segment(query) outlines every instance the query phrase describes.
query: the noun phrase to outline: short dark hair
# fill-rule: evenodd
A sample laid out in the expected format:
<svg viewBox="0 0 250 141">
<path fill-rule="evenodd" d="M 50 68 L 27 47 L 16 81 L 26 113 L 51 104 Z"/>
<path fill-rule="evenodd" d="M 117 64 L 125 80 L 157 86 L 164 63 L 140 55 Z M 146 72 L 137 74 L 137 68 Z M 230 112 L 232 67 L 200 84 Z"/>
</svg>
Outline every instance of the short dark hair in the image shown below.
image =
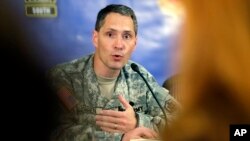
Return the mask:
<svg viewBox="0 0 250 141">
<path fill-rule="evenodd" d="M 98 12 L 97 18 L 95 26 L 95 30 L 98 31 L 99 31 L 101 27 L 104 23 L 104 21 L 106 17 L 109 13 L 118 13 L 122 15 L 131 17 L 132 21 L 133 20 L 135 35 L 137 35 L 138 26 L 136 16 L 133 10 L 129 7 L 124 5 L 115 4 L 111 4 L 109 5 L 108 5 L 102 9 Z"/>
</svg>

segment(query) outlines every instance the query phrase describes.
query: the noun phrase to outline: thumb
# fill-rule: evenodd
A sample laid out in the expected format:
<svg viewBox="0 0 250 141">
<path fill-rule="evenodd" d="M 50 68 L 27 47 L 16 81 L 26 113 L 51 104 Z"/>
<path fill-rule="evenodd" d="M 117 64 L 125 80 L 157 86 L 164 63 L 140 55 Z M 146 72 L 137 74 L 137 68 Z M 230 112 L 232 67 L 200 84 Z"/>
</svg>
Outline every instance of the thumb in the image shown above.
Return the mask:
<svg viewBox="0 0 250 141">
<path fill-rule="evenodd" d="M 130 107 L 131 107 L 128 101 L 121 95 L 119 95 L 118 98 L 119 100 L 125 108 L 126 109 Z"/>
</svg>

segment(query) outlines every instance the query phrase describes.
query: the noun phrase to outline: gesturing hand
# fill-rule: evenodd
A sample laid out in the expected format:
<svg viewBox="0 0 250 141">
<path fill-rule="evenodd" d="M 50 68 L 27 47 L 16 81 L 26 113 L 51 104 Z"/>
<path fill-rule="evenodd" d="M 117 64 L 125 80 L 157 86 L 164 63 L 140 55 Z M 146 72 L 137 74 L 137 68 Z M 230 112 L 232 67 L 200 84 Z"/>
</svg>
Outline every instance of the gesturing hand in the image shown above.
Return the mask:
<svg viewBox="0 0 250 141">
<path fill-rule="evenodd" d="M 125 108 L 125 111 L 104 110 L 103 110 L 98 113 L 97 114 L 95 118 L 96 120 L 96 124 L 100 126 L 102 130 L 109 132 L 118 132 L 125 133 L 135 128 L 137 120 L 136 122 L 136 120 L 135 113 L 132 106 L 128 103 L 125 98 L 120 95 L 118 96 L 119 100 Z"/>
</svg>

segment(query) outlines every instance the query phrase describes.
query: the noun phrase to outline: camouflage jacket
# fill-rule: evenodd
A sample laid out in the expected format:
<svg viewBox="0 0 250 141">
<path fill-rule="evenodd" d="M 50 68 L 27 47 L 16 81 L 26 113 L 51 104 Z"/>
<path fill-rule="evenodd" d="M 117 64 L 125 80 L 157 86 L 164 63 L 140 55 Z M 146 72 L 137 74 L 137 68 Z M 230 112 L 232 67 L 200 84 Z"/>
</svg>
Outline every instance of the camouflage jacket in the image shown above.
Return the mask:
<svg viewBox="0 0 250 141">
<path fill-rule="evenodd" d="M 133 108 L 137 114 L 137 120 L 138 126 L 148 127 L 157 131 L 166 125 L 163 114 L 145 83 L 138 73 L 133 71 L 130 66 L 133 62 L 129 60 L 127 64 L 122 69 L 116 81 L 113 95 L 111 99 L 101 96 L 96 76 L 93 69 L 93 55 L 89 55 L 89 56 L 72 61 L 68 63 L 60 64 L 52 68 L 48 73 L 51 86 L 56 91 L 58 99 L 60 100 L 61 108 L 59 122 L 59 126 L 52 135 L 52 140 L 69 141 L 73 141 L 90 140 L 93 132 L 102 140 L 109 140 L 110 136 L 116 141 L 121 140 L 122 133 L 111 134 L 100 130 L 95 124 L 96 109 L 106 109 L 123 108 L 122 104 L 119 101 L 117 95 L 122 94 L 126 100 L 133 104 Z M 141 72 L 146 79 L 156 95 L 160 103 L 165 109 L 167 116 L 167 123 L 170 121 L 174 112 L 172 112 L 175 106 L 175 101 L 168 93 L 168 91 L 159 85 L 157 83 L 151 74 L 144 68 L 140 65 L 138 65 Z"/>
</svg>

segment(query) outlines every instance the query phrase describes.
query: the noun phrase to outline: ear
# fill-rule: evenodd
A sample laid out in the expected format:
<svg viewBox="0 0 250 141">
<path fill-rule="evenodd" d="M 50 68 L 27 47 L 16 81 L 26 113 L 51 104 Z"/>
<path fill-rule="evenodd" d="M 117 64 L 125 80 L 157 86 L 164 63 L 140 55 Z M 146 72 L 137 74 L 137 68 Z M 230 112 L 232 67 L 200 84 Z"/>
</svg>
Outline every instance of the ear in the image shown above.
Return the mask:
<svg viewBox="0 0 250 141">
<path fill-rule="evenodd" d="M 137 43 L 137 37 L 136 35 L 135 40 L 133 50 L 134 51 L 136 47 Z"/>
<path fill-rule="evenodd" d="M 92 41 L 95 48 L 99 47 L 98 46 L 98 32 L 95 30 L 94 29 L 92 36 Z"/>
</svg>

